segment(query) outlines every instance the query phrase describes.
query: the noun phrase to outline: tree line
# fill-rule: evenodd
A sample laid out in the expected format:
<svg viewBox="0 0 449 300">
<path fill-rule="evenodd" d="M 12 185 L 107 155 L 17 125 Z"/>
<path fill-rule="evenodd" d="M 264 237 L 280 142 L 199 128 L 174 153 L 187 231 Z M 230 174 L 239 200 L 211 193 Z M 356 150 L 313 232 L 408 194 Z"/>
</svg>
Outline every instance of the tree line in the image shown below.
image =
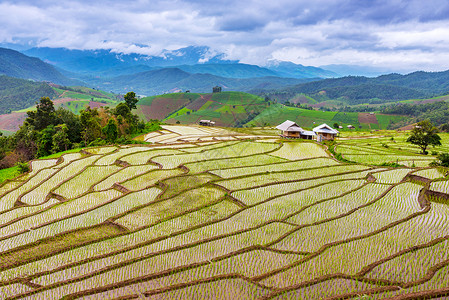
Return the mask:
<svg viewBox="0 0 449 300">
<path fill-rule="evenodd" d="M 61 107 L 55 109 L 53 102 L 47 97 L 42 97 L 36 107 L 36 111 L 27 111 L 27 117 L 24 123 L 14 135 L 6 137 L 0 136 L 0 169 L 12 167 L 19 162 L 27 161 L 59 152 L 82 147 L 117 143 L 124 144 L 133 143 L 131 136 L 144 130 L 146 125 L 138 116 L 132 113 L 138 101 L 134 92 L 128 92 L 124 98 L 125 102 L 121 102 L 114 109 L 106 106 L 98 108 L 86 108 L 78 115 Z"/>
<path fill-rule="evenodd" d="M 437 126 L 442 126 L 440 129 L 443 131 L 448 131 L 447 124 L 449 124 L 449 103 L 442 101 L 437 101 L 439 102 L 416 104 L 410 104 L 406 103 L 396 104 L 384 107 L 381 109 L 381 113 L 388 114 L 406 115 L 410 117 L 406 120 L 399 122 L 395 123 L 391 129 L 398 128 L 407 125 L 411 123 L 415 123 L 419 121 L 428 119 Z"/>
</svg>

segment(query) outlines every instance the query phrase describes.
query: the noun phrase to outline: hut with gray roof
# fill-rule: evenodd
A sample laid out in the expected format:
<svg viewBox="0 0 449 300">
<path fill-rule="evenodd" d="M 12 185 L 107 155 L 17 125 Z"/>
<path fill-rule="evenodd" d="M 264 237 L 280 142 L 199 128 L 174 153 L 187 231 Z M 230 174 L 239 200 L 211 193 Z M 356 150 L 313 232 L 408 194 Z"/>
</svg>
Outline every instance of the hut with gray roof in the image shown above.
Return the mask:
<svg viewBox="0 0 449 300">
<path fill-rule="evenodd" d="M 318 141 L 327 140 L 334 140 L 337 135 L 340 132 L 326 124 L 322 124 L 312 129 L 317 135 L 317 139 Z"/>
<path fill-rule="evenodd" d="M 305 130 L 293 121 L 287 120 L 275 128 L 281 130 L 281 137 L 288 138 L 296 138 L 309 139 L 313 139 L 316 135 L 313 131 L 309 131 Z"/>
</svg>

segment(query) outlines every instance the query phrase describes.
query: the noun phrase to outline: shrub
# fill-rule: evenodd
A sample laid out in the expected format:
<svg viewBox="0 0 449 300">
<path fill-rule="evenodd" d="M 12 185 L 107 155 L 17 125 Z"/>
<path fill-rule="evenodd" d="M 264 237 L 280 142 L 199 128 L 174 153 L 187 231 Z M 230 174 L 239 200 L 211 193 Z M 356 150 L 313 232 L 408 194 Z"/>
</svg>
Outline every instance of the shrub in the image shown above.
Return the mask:
<svg viewBox="0 0 449 300">
<path fill-rule="evenodd" d="M 18 171 L 22 174 L 23 173 L 29 172 L 30 170 L 30 168 L 27 162 L 17 162 L 16 165 L 18 167 Z"/>
<path fill-rule="evenodd" d="M 433 166 L 438 166 L 449 167 L 449 153 L 439 153 L 436 158 L 437 159 L 430 164 Z"/>
<path fill-rule="evenodd" d="M 396 168 L 401 167 L 401 165 L 396 162 L 385 162 L 381 164 L 380 165 L 380 166 L 384 166 Z"/>
</svg>

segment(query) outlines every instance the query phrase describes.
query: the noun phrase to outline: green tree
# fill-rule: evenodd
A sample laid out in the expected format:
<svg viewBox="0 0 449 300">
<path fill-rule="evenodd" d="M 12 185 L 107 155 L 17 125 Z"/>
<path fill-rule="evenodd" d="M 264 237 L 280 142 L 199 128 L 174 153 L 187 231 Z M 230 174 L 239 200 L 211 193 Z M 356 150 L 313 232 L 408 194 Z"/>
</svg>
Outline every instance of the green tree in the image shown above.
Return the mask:
<svg viewBox="0 0 449 300">
<path fill-rule="evenodd" d="M 94 109 L 90 109 L 89 107 L 84 110 L 81 110 L 80 115 L 81 135 L 86 145 L 95 140 L 101 137 L 101 127 L 98 118 L 98 111 Z"/>
<path fill-rule="evenodd" d="M 53 142 L 53 137 L 55 134 L 55 129 L 53 125 L 49 125 L 44 129 L 40 131 L 38 135 L 39 135 L 38 144 L 37 157 L 47 156 L 51 153 Z"/>
<path fill-rule="evenodd" d="M 24 160 L 30 160 L 35 158 L 37 153 L 38 145 L 37 147 L 39 137 L 38 133 L 34 128 L 34 126 L 24 123 L 12 138 L 8 142 L 8 149 L 13 150 Z"/>
<path fill-rule="evenodd" d="M 406 141 L 409 142 L 420 147 L 424 155 L 428 153 L 426 150 L 429 145 L 436 146 L 441 145 L 441 137 L 437 134 L 438 130 L 428 119 L 417 123 L 410 136 Z"/>
<path fill-rule="evenodd" d="M 116 123 L 114 119 L 110 118 L 106 126 L 102 129 L 103 134 L 105 135 L 108 142 L 113 143 L 117 140 L 118 134 L 118 128 Z"/>
<path fill-rule="evenodd" d="M 119 103 L 116 107 L 114 111 L 114 115 L 118 116 L 122 116 L 125 120 L 129 120 L 131 115 L 131 111 L 130 107 L 127 104 L 123 103 Z"/>
<path fill-rule="evenodd" d="M 71 148 L 71 142 L 68 135 L 68 126 L 65 124 L 61 124 L 55 127 L 56 132 L 53 136 L 52 141 L 52 150 L 51 148 L 52 153 L 58 153 L 56 152 L 66 151 Z"/>
<path fill-rule="evenodd" d="M 68 110 L 64 109 L 60 107 L 56 111 L 56 115 L 59 122 L 57 123 L 62 124 L 66 124 L 67 128 L 67 133 L 71 143 L 79 143 L 81 140 L 81 128 L 80 117 L 72 112 Z"/>
<path fill-rule="evenodd" d="M 136 98 L 136 94 L 133 92 L 128 92 L 124 97 L 124 99 L 126 103 L 130 110 L 138 108 L 136 106 L 136 105 L 139 100 Z"/>
<path fill-rule="evenodd" d="M 39 103 L 36 104 L 36 111 L 28 111 L 27 114 L 28 116 L 25 122 L 33 126 L 34 126 L 35 130 L 40 131 L 50 125 L 57 125 L 57 119 L 53 102 L 47 97 L 42 97 Z"/>
</svg>

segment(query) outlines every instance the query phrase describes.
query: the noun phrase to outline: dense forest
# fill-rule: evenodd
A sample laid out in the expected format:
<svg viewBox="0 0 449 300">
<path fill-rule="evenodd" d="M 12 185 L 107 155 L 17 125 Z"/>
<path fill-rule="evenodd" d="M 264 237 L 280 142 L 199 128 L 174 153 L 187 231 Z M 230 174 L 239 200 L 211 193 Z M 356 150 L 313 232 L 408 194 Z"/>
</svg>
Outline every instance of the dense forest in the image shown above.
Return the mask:
<svg viewBox="0 0 449 300">
<path fill-rule="evenodd" d="M 395 123 L 391 129 L 397 128 L 413 123 L 428 119 L 434 124 L 438 126 L 443 125 L 449 123 L 449 103 L 442 101 L 437 102 L 418 104 L 410 104 L 404 103 L 391 105 L 383 107 L 380 113 L 390 114 L 405 115 L 410 116 L 410 118 L 401 122 Z"/>
<path fill-rule="evenodd" d="M 41 82 L 35 82 L 27 80 L 9 77 L 1 74 L 0 79 L 0 114 L 9 113 L 15 110 L 19 110 L 33 105 L 42 97 L 47 96 L 52 98 L 58 95 L 48 84 Z"/>
<path fill-rule="evenodd" d="M 115 108 L 103 107 L 92 109 L 88 107 L 81 111 L 81 115 L 76 115 L 72 112 L 63 108 L 55 109 L 53 102 L 47 97 L 42 97 L 37 105 L 36 110 L 27 112 L 28 116 L 21 128 L 14 135 L 7 137 L 0 137 L 0 169 L 11 167 L 18 163 L 27 161 L 62 151 L 88 146 L 118 143 L 122 144 L 133 143 L 131 139 L 132 135 L 143 131 L 146 125 L 143 121 L 139 120 L 138 116 L 132 113 L 132 109 L 136 108 L 137 99 L 135 93 L 130 92 L 125 95 L 125 102 L 121 102 Z"/>
</svg>

